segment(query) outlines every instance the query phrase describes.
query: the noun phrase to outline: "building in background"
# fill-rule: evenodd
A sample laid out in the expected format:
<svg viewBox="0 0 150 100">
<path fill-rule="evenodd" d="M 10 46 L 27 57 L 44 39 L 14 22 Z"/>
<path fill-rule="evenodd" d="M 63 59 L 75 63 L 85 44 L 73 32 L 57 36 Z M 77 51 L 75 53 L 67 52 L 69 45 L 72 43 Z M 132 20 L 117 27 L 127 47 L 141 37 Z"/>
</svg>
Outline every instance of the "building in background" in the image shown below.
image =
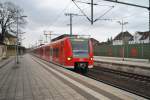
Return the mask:
<svg viewBox="0 0 150 100">
<path fill-rule="evenodd" d="M 141 44 L 141 43 L 145 44 L 146 43 L 150 43 L 149 36 L 150 32 L 146 31 L 147 32 L 136 32 L 133 36 L 132 40 L 129 41 L 129 44 Z"/>
<path fill-rule="evenodd" d="M 6 47 L 5 42 L 0 41 L 0 60 L 4 58 L 6 58 L 6 57 L 7 45 Z M 1 32 L 0 34 L 0 38 L 2 38 Z"/>
<path fill-rule="evenodd" d="M 0 59 L 2 59 L 6 58 L 10 56 L 15 56 L 16 54 L 16 41 L 17 39 L 15 35 L 8 33 L 5 34 L 4 42 L 0 42 Z M 25 48 L 19 45 L 19 54 L 23 54 L 25 52 Z M 1 37 L 1 32 L 0 35 Z"/>
<path fill-rule="evenodd" d="M 12 35 L 14 34 L 6 33 L 5 36 L 3 43 L 1 40 L 0 49 L 0 59 L 7 58 L 9 56 L 15 55 L 16 54 L 15 50 L 16 40 L 16 36 Z M 1 35 L 0 34 L 0 36 L 1 36 Z M 11 47 L 11 48 L 10 49 L 10 47 Z"/>
<path fill-rule="evenodd" d="M 0 42 L 0 60 L 5 57 L 6 53 L 7 52 L 3 52 L 5 51 L 5 44 L 2 42 Z"/>
<path fill-rule="evenodd" d="M 16 36 L 12 35 L 14 34 L 7 33 L 5 37 L 5 43 L 7 47 L 7 48 L 6 56 L 12 56 L 16 55 L 16 40 L 17 40 Z"/>
<path fill-rule="evenodd" d="M 119 45 L 128 44 L 130 40 L 132 40 L 133 37 L 132 34 L 127 31 L 126 32 L 122 32 L 117 35 L 113 40 L 113 45 Z"/>
<path fill-rule="evenodd" d="M 91 41 L 93 46 L 99 45 L 99 41 L 93 38 L 90 38 Z"/>
</svg>

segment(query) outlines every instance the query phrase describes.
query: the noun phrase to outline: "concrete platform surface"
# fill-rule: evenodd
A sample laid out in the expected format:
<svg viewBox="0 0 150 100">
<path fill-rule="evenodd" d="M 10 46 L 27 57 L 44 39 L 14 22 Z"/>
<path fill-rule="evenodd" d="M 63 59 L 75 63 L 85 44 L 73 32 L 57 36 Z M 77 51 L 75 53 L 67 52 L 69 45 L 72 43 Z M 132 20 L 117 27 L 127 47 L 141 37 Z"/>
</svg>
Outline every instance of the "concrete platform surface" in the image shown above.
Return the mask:
<svg viewBox="0 0 150 100">
<path fill-rule="evenodd" d="M 86 100 L 86 99 L 71 88 L 62 82 L 58 79 L 52 74 L 47 71 L 37 63 L 30 58 L 29 56 L 25 56 L 25 57 L 20 59 L 20 62 L 22 62 L 18 65 L 15 64 L 14 61 L 10 63 L 1 69 L 0 70 L 0 100 Z"/>
<path fill-rule="evenodd" d="M 140 75 L 149 76 L 150 78 L 150 63 L 148 59 L 137 59 L 125 58 L 124 62 L 123 60 L 122 62 L 122 58 L 116 57 L 110 57 L 98 56 L 94 56 L 94 65 L 97 66 L 105 68 L 107 68 L 120 71 L 131 73 Z"/>
<path fill-rule="evenodd" d="M 134 66 L 141 67 L 145 67 L 150 69 L 150 63 L 148 59 L 138 59 L 128 58 L 124 58 L 124 62 L 122 59 L 123 58 L 115 57 L 110 57 L 98 56 L 94 56 L 94 60 L 96 61 L 107 62 L 109 63 L 113 62 L 111 63 L 121 64 Z"/>
<path fill-rule="evenodd" d="M 3 59 L 0 60 L 0 68 L 4 67 L 4 66 L 15 58 L 14 56 L 10 56 L 9 58 Z"/>
<path fill-rule="evenodd" d="M 147 99 L 141 97 L 113 87 L 80 75 L 65 69 L 41 60 L 37 58 L 30 55 L 25 55 L 24 57 L 20 58 L 20 64 L 16 65 L 15 61 L 11 62 L 0 69 L 0 100 L 145 100 Z"/>
<path fill-rule="evenodd" d="M 94 58 L 98 58 L 110 60 L 115 60 L 122 61 L 123 58 L 121 57 L 115 57 L 101 56 L 94 56 Z M 142 63 L 147 62 L 148 64 L 149 60 L 148 59 L 144 59 L 130 58 L 124 58 L 125 61 L 136 62 L 144 62 Z"/>
</svg>

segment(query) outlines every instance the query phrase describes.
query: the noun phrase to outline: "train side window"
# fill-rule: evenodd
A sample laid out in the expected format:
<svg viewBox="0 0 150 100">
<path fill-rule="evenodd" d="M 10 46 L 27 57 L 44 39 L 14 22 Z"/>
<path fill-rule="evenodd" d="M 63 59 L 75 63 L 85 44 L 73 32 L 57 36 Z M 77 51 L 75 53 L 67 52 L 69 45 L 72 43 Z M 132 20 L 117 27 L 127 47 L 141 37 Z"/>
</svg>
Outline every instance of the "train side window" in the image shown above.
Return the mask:
<svg viewBox="0 0 150 100">
<path fill-rule="evenodd" d="M 50 56 L 53 56 L 53 48 L 50 48 Z"/>
<path fill-rule="evenodd" d="M 53 56 L 55 57 L 56 56 L 55 49 L 56 48 L 52 48 Z"/>
<path fill-rule="evenodd" d="M 55 58 L 56 56 L 56 48 L 54 48 L 52 49 L 53 55 Z"/>
<path fill-rule="evenodd" d="M 59 55 L 59 48 L 56 48 L 56 57 L 60 56 Z"/>
<path fill-rule="evenodd" d="M 49 47 L 47 47 L 46 50 L 46 54 L 49 55 Z"/>
<path fill-rule="evenodd" d="M 54 57 L 58 57 L 59 55 L 59 48 L 53 48 L 53 55 Z"/>
<path fill-rule="evenodd" d="M 61 42 L 61 51 L 63 48 L 64 44 L 65 43 Z"/>
</svg>

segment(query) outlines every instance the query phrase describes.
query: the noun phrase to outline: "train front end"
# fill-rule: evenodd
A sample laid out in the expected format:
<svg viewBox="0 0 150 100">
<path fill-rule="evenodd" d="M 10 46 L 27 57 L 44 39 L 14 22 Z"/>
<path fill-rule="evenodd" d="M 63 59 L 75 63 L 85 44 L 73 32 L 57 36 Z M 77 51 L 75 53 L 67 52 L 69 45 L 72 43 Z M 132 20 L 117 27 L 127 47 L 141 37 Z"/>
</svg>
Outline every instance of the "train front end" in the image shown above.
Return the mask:
<svg viewBox="0 0 150 100">
<path fill-rule="evenodd" d="M 87 72 L 89 68 L 93 68 L 93 51 L 92 44 L 90 40 L 91 39 L 79 38 L 70 38 L 70 41 L 71 53 L 67 53 L 69 54 L 67 57 L 67 63 L 71 65 L 76 70 L 80 70 L 85 73 Z"/>
</svg>

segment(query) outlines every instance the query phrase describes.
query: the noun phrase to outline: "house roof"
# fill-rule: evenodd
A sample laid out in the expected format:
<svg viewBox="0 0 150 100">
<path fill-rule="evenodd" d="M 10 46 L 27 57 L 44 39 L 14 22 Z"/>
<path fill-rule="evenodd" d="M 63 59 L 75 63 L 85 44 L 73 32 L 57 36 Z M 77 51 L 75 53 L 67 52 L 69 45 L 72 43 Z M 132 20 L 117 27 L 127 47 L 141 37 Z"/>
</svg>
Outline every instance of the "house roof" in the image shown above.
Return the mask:
<svg viewBox="0 0 150 100">
<path fill-rule="evenodd" d="M 11 34 L 7 32 L 5 35 L 5 37 L 11 37 L 15 38 L 17 37 L 13 34 Z M 0 32 L 0 37 L 1 39 L 1 35 L 2 35 Z"/>
<path fill-rule="evenodd" d="M 129 37 L 129 40 L 134 37 L 127 31 L 124 32 L 122 32 L 117 35 L 114 39 L 115 40 L 123 40 L 124 37 Z"/>
<path fill-rule="evenodd" d="M 7 34 L 6 32 L 5 37 L 10 38 L 15 38 L 17 37 L 12 34 L 8 33 Z M 2 34 L 0 32 L 0 44 L 5 44 L 4 40 L 2 43 Z"/>
<path fill-rule="evenodd" d="M 16 36 L 14 34 L 6 33 L 5 36 L 8 37 L 16 38 Z"/>
<path fill-rule="evenodd" d="M 134 39 L 133 35 L 129 40 L 129 41 L 133 41 Z"/>
<path fill-rule="evenodd" d="M 93 38 L 90 38 L 91 41 L 97 43 L 99 43 L 99 41 Z"/>
<path fill-rule="evenodd" d="M 140 40 L 144 40 L 148 38 L 150 34 L 150 32 L 148 31 L 144 32 L 136 32 L 141 35 L 142 35 L 140 39 Z"/>
</svg>

